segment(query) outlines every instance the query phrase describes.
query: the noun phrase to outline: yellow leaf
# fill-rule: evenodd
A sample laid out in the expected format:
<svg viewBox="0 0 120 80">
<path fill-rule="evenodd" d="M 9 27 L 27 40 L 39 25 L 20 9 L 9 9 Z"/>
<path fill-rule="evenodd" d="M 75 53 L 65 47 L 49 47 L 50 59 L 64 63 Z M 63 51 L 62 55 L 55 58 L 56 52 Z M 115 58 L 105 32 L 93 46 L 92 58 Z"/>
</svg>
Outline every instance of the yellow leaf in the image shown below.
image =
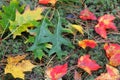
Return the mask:
<svg viewBox="0 0 120 80">
<path fill-rule="evenodd" d="M 10 64 L 16 64 L 20 61 L 24 59 L 27 55 L 17 55 L 19 56 L 12 57 L 8 57 L 7 61 L 9 65 Z"/>
<path fill-rule="evenodd" d="M 77 25 L 73 24 L 71 25 L 72 27 L 73 28 L 78 31 L 83 35 L 84 35 L 83 29 L 81 25 Z"/>
<path fill-rule="evenodd" d="M 36 7 L 34 10 L 30 10 L 30 8 L 31 7 L 27 6 L 23 14 L 20 14 L 17 10 L 16 12 L 16 16 L 15 21 L 10 21 L 10 24 L 9 29 L 13 35 L 13 38 L 16 38 L 16 36 L 20 36 L 22 32 L 26 32 L 24 31 L 28 32 L 30 30 L 27 28 L 31 27 L 32 29 L 35 25 L 34 26 L 33 21 L 40 20 L 44 17 L 40 14 L 42 13 L 44 9 L 40 7 Z"/>
<path fill-rule="evenodd" d="M 8 63 L 5 68 L 5 74 L 10 73 L 12 74 L 14 78 L 19 78 L 24 79 L 24 74 L 25 76 L 24 72 L 28 71 L 32 71 L 32 69 L 36 66 L 34 65 L 28 60 L 22 60 L 27 56 L 25 55 L 19 56 L 19 55 L 15 57 L 8 57 L 7 61 Z"/>
</svg>

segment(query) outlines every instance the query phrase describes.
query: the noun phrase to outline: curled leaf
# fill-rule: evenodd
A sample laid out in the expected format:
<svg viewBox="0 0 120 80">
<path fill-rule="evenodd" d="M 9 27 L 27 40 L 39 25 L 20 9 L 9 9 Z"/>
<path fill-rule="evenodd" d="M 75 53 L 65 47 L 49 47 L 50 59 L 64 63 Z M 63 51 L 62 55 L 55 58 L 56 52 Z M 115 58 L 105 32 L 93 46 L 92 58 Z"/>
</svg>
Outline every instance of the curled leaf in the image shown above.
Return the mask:
<svg viewBox="0 0 120 80">
<path fill-rule="evenodd" d="M 59 65 L 52 68 L 48 68 L 46 71 L 47 76 L 52 80 L 57 80 L 64 76 L 67 72 L 67 66 L 68 68 L 67 63 L 63 65 Z"/>
<path fill-rule="evenodd" d="M 94 48 L 95 48 L 96 45 L 97 47 L 97 43 L 93 40 L 85 39 L 83 40 L 78 42 L 78 45 L 84 49 L 87 47 Z"/>
<path fill-rule="evenodd" d="M 83 29 L 81 25 L 77 25 L 73 24 L 71 25 L 72 27 L 73 28 L 78 31 L 83 35 L 84 35 Z"/>
<path fill-rule="evenodd" d="M 120 80 L 120 75 L 119 70 L 118 70 L 115 68 L 109 65 L 106 65 L 107 71 L 107 73 L 103 73 L 94 80 Z"/>
<path fill-rule="evenodd" d="M 86 8 L 80 12 L 80 16 L 79 17 L 83 20 L 97 20 L 96 16 Z"/>
<path fill-rule="evenodd" d="M 78 65 L 77 66 L 83 69 L 90 74 L 91 74 L 91 71 L 94 71 L 99 69 L 100 68 L 101 68 L 95 61 L 90 59 L 90 55 L 83 55 L 85 56 L 81 56 L 78 60 Z"/>
</svg>

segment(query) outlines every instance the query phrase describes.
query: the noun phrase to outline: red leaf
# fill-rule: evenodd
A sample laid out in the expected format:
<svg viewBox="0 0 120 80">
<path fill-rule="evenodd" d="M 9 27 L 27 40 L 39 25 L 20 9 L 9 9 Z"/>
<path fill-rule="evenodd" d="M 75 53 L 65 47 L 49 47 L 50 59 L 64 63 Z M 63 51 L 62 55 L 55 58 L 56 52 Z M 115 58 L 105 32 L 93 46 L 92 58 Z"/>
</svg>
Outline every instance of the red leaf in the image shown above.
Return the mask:
<svg viewBox="0 0 120 80">
<path fill-rule="evenodd" d="M 100 35 L 102 37 L 106 39 L 107 38 L 107 34 L 105 28 L 100 26 L 98 23 L 95 27 L 95 29 L 96 33 Z"/>
<path fill-rule="evenodd" d="M 104 45 L 104 49 L 106 52 L 107 57 L 110 58 L 114 55 L 118 53 L 120 53 L 120 45 L 116 44 L 110 44 L 112 43 L 108 44 L 107 43 Z"/>
<path fill-rule="evenodd" d="M 42 4 L 48 4 L 50 0 L 39 0 L 39 3 Z"/>
<path fill-rule="evenodd" d="M 85 9 L 80 12 L 80 16 L 79 17 L 83 20 L 97 20 L 96 16 L 86 8 L 87 9 Z"/>
<path fill-rule="evenodd" d="M 46 4 L 51 3 L 52 5 L 56 5 L 54 4 L 58 1 L 56 0 L 39 0 L 39 4 Z"/>
<path fill-rule="evenodd" d="M 96 60 L 91 60 L 90 57 L 90 55 L 83 55 L 85 56 L 81 56 L 78 60 L 78 65 L 77 66 L 83 69 L 90 74 L 91 74 L 91 71 L 94 71 L 100 69 L 98 68 L 102 68 L 94 61 Z"/>
<path fill-rule="evenodd" d="M 114 16 L 109 14 L 106 14 L 98 18 L 98 22 L 103 22 L 107 24 L 107 23 L 111 22 L 116 18 Z"/>
<path fill-rule="evenodd" d="M 109 65 L 106 65 L 107 71 L 107 73 L 103 73 L 94 80 L 120 80 L 120 75 L 119 70 L 118 70 L 115 68 Z"/>
<path fill-rule="evenodd" d="M 100 17 L 98 20 L 99 23 L 95 26 L 95 30 L 97 34 L 98 33 L 101 37 L 106 38 L 107 38 L 107 34 L 106 30 L 109 29 L 111 29 L 115 31 L 118 31 L 114 23 L 112 21 L 116 18 L 114 16 L 107 14 L 105 15 Z"/>
<path fill-rule="evenodd" d="M 83 80 L 81 78 L 81 74 L 79 74 L 75 69 L 74 74 L 74 80 Z"/>
<path fill-rule="evenodd" d="M 96 45 L 97 47 L 97 43 L 93 40 L 85 39 L 83 40 L 78 42 L 78 45 L 84 49 L 87 47 L 94 48 L 95 48 Z"/>
<path fill-rule="evenodd" d="M 120 64 L 120 53 L 116 53 L 118 54 L 114 54 L 110 59 L 110 65 L 115 66 L 119 66 Z"/>
<path fill-rule="evenodd" d="M 63 65 L 59 65 L 52 68 L 47 69 L 46 72 L 48 76 L 51 80 L 58 80 L 59 79 L 67 73 L 67 63 Z"/>
</svg>

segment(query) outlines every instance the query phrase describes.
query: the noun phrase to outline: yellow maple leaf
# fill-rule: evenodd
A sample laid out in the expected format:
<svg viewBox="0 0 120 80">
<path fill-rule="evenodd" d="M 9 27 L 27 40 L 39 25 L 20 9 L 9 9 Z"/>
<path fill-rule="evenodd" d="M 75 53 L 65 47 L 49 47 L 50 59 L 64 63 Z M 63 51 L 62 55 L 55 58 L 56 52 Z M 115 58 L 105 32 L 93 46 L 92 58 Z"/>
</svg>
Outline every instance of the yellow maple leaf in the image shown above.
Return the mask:
<svg viewBox="0 0 120 80">
<path fill-rule="evenodd" d="M 40 20 L 44 17 L 40 14 L 43 12 L 44 8 L 38 7 L 37 6 L 34 10 L 30 10 L 30 8 L 31 7 L 27 6 L 24 12 L 23 14 L 22 12 L 22 14 L 17 11 L 16 12 L 16 17 L 14 21 L 10 21 L 10 24 L 9 29 L 13 35 L 13 38 L 16 38 L 16 36 L 20 36 L 22 32 L 26 32 L 24 31 L 29 32 L 29 28 L 28 30 L 29 27 L 33 28 L 35 25 L 31 22 L 38 20 Z"/>
<path fill-rule="evenodd" d="M 78 31 L 83 35 L 84 35 L 83 29 L 81 25 L 77 25 L 73 24 L 71 25 L 72 27 L 73 28 Z"/>
<path fill-rule="evenodd" d="M 19 55 L 15 57 L 8 57 L 7 61 L 8 63 L 5 68 L 5 74 L 10 73 L 12 74 L 14 78 L 19 78 L 24 79 L 24 74 L 25 76 L 24 72 L 28 71 L 32 71 L 32 69 L 36 66 L 34 65 L 28 60 L 22 60 L 27 56 L 25 55 L 19 56 Z M 9 63 L 9 61 L 10 61 L 10 62 Z"/>
</svg>

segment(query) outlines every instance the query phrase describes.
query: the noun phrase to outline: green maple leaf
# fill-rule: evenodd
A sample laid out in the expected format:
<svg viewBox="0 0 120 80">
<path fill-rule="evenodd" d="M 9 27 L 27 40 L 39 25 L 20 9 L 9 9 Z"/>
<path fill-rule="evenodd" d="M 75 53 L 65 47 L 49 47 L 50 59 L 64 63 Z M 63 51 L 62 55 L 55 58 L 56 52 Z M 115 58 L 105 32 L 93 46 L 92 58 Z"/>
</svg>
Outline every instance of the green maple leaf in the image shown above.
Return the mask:
<svg viewBox="0 0 120 80">
<path fill-rule="evenodd" d="M 9 21 L 11 20 L 12 22 L 15 18 L 15 11 L 18 10 L 20 12 L 22 12 L 24 8 L 25 5 L 22 5 L 20 8 L 19 3 L 19 1 L 17 0 L 11 0 L 10 5 L 8 6 L 4 6 L 2 7 L 2 11 L 0 11 L 0 15 L 1 19 L 0 18 L 0 23 L 1 27 L 0 25 L 1 28 L 0 28 L 3 33 L 6 31 L 4 30 L 7 30 L 9 26 Z"/>
<path fill-rule="evenodd" d="M 62 48 L 62 44 L 63 45 L 70 47 L 73 47 L 70 41 L 64 38 L 63 39 L 62 33 L 63 29 L 64 29 L 61 24 L 61 20 L 59 16 L 58 21 L 58 22 L 56 26 L 55 27 L 54 33 L 51 32 L 48 27 L 49 25 L 49 21 L 46 19 L 44 19 L 40 27 L 38 27 L 38 31 L 36 37 L 35 36 L 35 41 L 33 45 L 30 49 L 30 50 L 34 51 L 35 50 L 43 44 L 47 43 L 51 43 L 52 44 L 52 48 L 51 46 L 50 50 L 46 50 L 49 55 L 49 56 L 53 54 L 54 53 L 56 53 L 58 57 L 59 58 L 60 58 L 64 55 L 66 55 L 66 52 L 62 50 L 61 46 Z"/>
<path fill-rule="evenodd" d="M 28 33 L 28 27 L 34 27 L 35 25 L 36 20 L 38 20 L 42 19 L 41 12 L 42 14 L 43 9 L 39 7 L 35 8 L 37 9 L 31 10 L 30 10 L 29 6 L 27 6 L 23 14 L 20 14 L 17 10 L 16 15 L 15 21 L 10 21 L 10 25 L 9 29 L 13 35 L 13 39 L 14 38 L 19 35 L 20 36 L 22 32 L 23 32 L 27 31 Z"/>
</svg>

